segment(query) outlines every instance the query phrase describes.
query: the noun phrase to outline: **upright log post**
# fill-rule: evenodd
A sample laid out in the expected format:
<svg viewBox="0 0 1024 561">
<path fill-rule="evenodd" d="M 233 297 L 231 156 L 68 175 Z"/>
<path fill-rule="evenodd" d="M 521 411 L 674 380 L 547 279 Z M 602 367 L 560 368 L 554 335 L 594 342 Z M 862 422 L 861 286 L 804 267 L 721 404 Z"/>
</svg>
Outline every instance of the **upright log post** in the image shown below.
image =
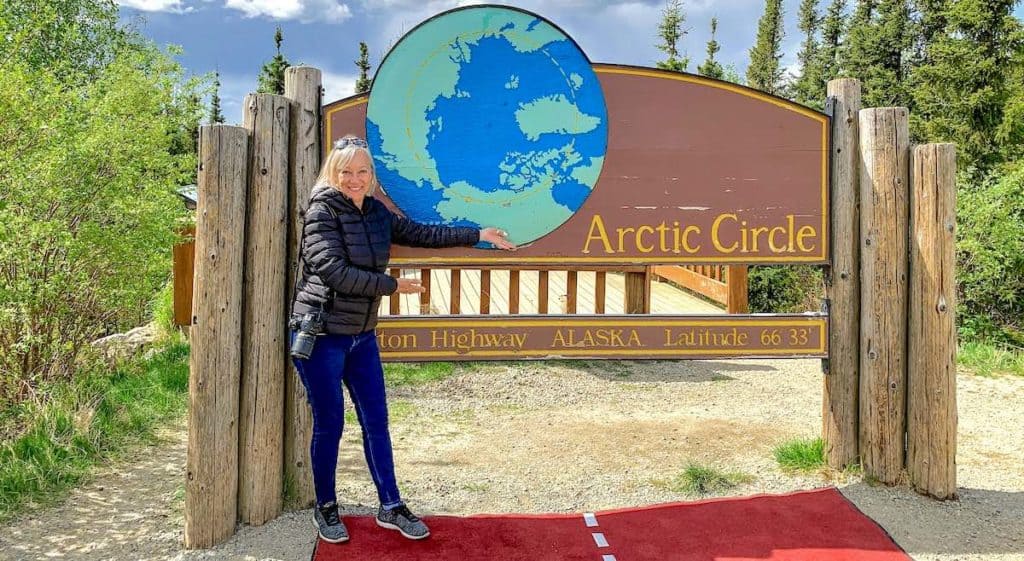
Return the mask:
<svg viewBox="0 0 1024 561">
<path fill-rule="evenodd" d="M 239 384 L 241 364 L 241 337 L 247 158 L 250 134 L 242 127 L 215 125 L 200 127 L 196 248 L 189 386 L 188 435 L 184 517 L 184 541 L 186 548 L 208 548 L 233 535 L 237 517 Z"/>
<path fill-rule="evenodd" d="M 858 79 L 829 80 L 826 94 L 833 99 L 831 173 L 831 212 L 832 266 L 826 279 L 826 297 L 830 300 L 829 369 L 823 380 L 822 429 L 826 461 L 831 468 L 839 469 L 856 462 L 858 455 L 858 399 L 860 316 L 859 225 L 859 142 L 858 129 L 861 104 L 861 87 Z"/>
<path fill-rule="evenodd" d="M 285 95 L 291 102 L 289 153 L 290 166 L 288 193 L 289 216 L 287 265 L 288 279 L 285 296 L 284 322 L 290 314 L 290 307 L 296 281 L 299 243 L 311 192 L 321 164 L 320 109 L 322 104 L 321 71 L 312 66 L 288 67 L 285 72 Z M 284 423 L 284 479 L 286 508 L 302 509 L 311 506 L 315 500 L 311 469 L 310 446 L 312 431 L 312 418 L 304 388 L 291 361 L 285 352 Z"/>
<path fill-rule="evenodd" d="M 888 484 L 898 483 L 903 472 L 905 446 L 908 235 L 908 179 L 909 149 L 908 114 L 907 108 L 874 108 L 861 110 L 859 116 L 861 228 L 861 290 L 859 444 L 863 467 L 866 474 Z"/>
<path fill-rule="evenodd" d="M 286 289 L 286 259 L 288 204 L 288 164 L 290 103 L 285 97 L 268 94 L 251 94 L 246 97 L 244 107 L 244 126 L 252 132 L 253 143 L 250 155 L 245 264 L 245 292 L 243 310 L 242 369 L 239 438 L 239 520 L 247 524 L 260 525 L 276 517 L 282 510 L 284 403 L 284 357 L 286 352 L 284 313 L 284 296 Z"/>
<path fill-rule="evenodd" d="M 956 497 L 956 449 L 957 445 L 955 287 L 956 153 L 953 144 L 930 144 L 915 147 L 912 158 L 909 334 L 908 338 L 907 469 L 913 486 L 920 492 L 941 499 Z"/>
</svg>

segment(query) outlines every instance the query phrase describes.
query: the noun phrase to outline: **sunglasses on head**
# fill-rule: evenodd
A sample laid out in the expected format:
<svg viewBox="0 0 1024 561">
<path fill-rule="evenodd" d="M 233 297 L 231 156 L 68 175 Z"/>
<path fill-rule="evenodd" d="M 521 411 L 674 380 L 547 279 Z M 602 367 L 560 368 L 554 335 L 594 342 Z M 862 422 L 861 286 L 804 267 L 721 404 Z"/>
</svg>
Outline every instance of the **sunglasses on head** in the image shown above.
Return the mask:
<svg viewBox="0 0 1024 561">
<path fill-rule="evenodd" d="M 335 149 L 340 149 L 344 148 L 348 146 L 355 146 L 368 149 L 368 143 L 364 140 L 359 138 L 351 137 L 338 139 L 333 145 Z"/>
</svg>

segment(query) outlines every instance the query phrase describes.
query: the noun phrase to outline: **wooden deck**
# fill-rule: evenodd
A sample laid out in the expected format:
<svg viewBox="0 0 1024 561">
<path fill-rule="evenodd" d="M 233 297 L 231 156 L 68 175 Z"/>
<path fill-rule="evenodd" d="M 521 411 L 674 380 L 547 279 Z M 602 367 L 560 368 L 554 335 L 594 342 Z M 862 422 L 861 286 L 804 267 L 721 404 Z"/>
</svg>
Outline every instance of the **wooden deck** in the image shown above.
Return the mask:
<svg viewBox="0 0 1024 561">
<path fill-rule="evenodd" d="M 723 308 L 697 297 L 666 282 L 651 281 L 651 314 L 721 314 L 726 312 Z M 416 315 L 427 313 L 434 315 L 450 313 L 451 271 L 446 269 L 431 270 L 430 284 L 431 292 L 429 310 L 420 310 L 420 294 L 394 295 L 400 299 L 400 315 Z M 480 270 L 462 269 L 461 274 L 461 314 L 478 314 L 480 299 Z M 509 314 L 509 270 L 493 270 L 491 274 L 491 294 L 490 315 Z M 520 276 L 520 295 L 519 314 L 538 314 L 538 271 L 521 271 Z M 620 273 L 607 273 L 605 314 L 621 314 L 625 310 L 624 275 Z M 594 314 L 595 272 L 581 271 L 577 278 L 577 314 Z M 549 313 L 566 313 L 566 271 L 551 271 L 549 275 L 548 308 Z M 420 278 L 420 269 L 402 270 L 402 277 Z M 389 296 L 382 300 L 380 314 L 389 314 L 390 304 Z"/>
</svg>

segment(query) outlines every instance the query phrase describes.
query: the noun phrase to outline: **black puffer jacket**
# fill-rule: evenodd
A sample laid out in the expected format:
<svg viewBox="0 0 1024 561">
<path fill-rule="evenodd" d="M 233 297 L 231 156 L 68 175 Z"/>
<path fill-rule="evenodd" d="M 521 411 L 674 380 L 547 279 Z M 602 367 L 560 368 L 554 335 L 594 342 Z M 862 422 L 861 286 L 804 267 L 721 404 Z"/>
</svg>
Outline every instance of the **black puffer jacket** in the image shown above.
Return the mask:
<svg viewBox="0 0 1024 561">
<path fill-rule="evenodd" d="M 325 186 L 316 186 L 312 194 L 303 229 L 303 274 L 298 284 L 292 308 L 293 316 L 318 311 L 323 302 L 326 313 L 325 332 L 335 334 L 358 334 L 375 328 L 381 297 L 397 291 L 397 281 L 386 273 L 392 243 L 409 246 L 435 248 L 473 245 L 480 240 L 477 228 L 461 227 L 427 226 L 395 215 L 382 203 L 372 197 L 365 197 L 361 210 L 337 189 Z"/>
</svg>

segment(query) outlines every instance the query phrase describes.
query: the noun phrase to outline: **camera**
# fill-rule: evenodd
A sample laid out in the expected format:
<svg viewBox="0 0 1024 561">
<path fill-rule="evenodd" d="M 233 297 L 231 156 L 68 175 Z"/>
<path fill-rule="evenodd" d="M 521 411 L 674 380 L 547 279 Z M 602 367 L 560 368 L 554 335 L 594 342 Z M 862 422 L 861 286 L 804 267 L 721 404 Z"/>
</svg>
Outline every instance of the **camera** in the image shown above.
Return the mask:
<svg viewBox="0 0 1024 561">
<path fill-rule="evenodd" d="M 315 342 L 317 335 L 321 333 L 323 325 L 323 318 L 321 312 L 303 314 L 301 317 L 291 319 L 290 327 L 297 332 L 290 348 L 290 355 L 295 358 L 306 360 L 309 359 L 314 347 Z"/>
</svg>

